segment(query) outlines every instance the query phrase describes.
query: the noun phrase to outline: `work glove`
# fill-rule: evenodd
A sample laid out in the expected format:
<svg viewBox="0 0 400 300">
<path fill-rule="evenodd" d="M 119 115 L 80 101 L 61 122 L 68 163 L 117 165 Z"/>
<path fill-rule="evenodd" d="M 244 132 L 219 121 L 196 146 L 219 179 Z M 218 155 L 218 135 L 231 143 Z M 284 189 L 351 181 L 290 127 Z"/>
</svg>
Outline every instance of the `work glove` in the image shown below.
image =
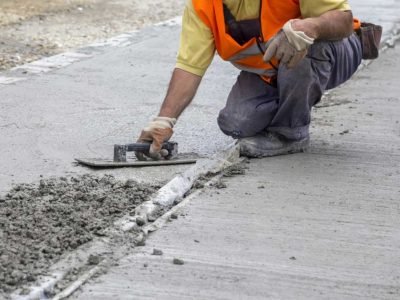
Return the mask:
<svg viewBox="0 0 400 300">
<path fill-rule="evenodd" d="M 267 47 L 264 56 L 264 61 L 268 62 L 274 57 L 289 68 L 293 68 L 295 66 L 306 56 L 308 48 L 314 43 L 314 39 L 308 36 L 302 31 L 295 31 L 292 27 L 292 22 L 295 20 L 289 20 L 277 34 L 269 40 L 266 46 Z"/>
<path fill-rule="evenodd" d="M 154 160 L 159 160 L 168 155 L 168 150 L 162 150 L 162 144 L 170 139 L 173 133 L 173 128 L 176 122 L 176 118 L 162 117 L 156 117 L 143 129 L 140 136 L 138 140 L 139 143 L 151 143 L 149 153 L 144 154 L 140 152 L 135 152 L 136 157 L 140 160 L 147 160 L 147 156 Z"/>
</svg>

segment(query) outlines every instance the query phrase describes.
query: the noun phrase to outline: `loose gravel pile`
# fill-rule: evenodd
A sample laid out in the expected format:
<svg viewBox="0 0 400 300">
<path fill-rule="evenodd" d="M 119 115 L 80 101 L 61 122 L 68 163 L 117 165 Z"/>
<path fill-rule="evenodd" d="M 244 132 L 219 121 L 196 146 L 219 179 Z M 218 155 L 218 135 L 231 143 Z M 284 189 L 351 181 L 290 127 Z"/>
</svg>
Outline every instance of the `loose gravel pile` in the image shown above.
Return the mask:
<svg viewBox="0 0 400 300">
<path fill-rule="evenodd" d="M 84 175 L 79 177 L 42 179 L 38 185 L 19 185 L 15 187 L 4 197 L 0 199 L 0 291 L 9 292 L 26 283 L 35 281 L 38 275 L 45 274 L 50 265 L 59 259 L 64 252 L 74 249 L 98 236 L 103 236 L 107 234 L 105 229 L 113 224 L 115 219 L 134 210 L 141 203 L 149 199 L 149 195 L 155 192 L 157 187 L 142 184 L 132 180 L 122 182 L 109 175 L 98 177 L 91 175 Z"/>
</svg>

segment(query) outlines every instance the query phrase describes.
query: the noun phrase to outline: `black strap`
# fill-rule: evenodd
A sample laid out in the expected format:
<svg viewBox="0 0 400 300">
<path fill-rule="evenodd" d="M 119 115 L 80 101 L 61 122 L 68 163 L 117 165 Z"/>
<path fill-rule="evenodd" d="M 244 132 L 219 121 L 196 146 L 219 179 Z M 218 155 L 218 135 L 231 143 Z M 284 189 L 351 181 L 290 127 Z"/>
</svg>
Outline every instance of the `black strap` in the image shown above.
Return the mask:
<svg viewBox="0 0 400 300">
<path fill-rule="evenodd" d="M 262 14 L 263 4 L 263 0 L 260 0 L 259 11 L 259 15 L 260 31 L 260 38 L 263 43 L 264 41 L 264 39 L 262 27 Z"/>
<path fill-rule="evenodd" d="M 229 34 L 240 44 L 244 44 L 245 42 L 245 38 L 243 33 L 238 23 L 225 3 L 223 3 L 224 15 L 226 25 L 229 30 Z"/>
</svg>

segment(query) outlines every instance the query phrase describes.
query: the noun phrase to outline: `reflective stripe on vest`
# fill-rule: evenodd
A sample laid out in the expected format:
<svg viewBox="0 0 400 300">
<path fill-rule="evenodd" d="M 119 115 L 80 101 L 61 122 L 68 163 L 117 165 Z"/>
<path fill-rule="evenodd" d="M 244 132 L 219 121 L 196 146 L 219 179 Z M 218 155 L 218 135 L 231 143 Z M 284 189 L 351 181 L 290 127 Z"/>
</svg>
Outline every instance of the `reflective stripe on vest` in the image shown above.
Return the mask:
<svg viewBox="0 0 400 300">
<path fill-rule="evenodd" d="M 261 76 L 270 77 L 277 75 L 277 71 L 276 70 L 272 68 L 268 69 L 261 69 L 257 68 L 247 67 L 245 65 L 233 62 L 231 63 L 237 68 L 243 71 L 245 71 L 257 74 Z M 265 80 L 268 81 L 269 83 L 269 80 Z"/>
</svg>

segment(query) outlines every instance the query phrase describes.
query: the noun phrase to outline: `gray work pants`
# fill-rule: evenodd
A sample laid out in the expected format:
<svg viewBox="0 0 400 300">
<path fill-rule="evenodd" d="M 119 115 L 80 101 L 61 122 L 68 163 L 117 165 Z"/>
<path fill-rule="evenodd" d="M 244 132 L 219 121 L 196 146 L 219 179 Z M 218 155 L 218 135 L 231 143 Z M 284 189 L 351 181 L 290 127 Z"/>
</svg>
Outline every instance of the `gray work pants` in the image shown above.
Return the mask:
<svg viewBox="0 0 400 300">
<path fill-rule="evenodd" d="M 357 36 L 354 34 L 348 38 L 338 41 L 329 42 L 321 41 L 315 43 L 309 48 L 308 55 L 295 68 L 289 69 L 284 66 L 279 67 L 277 77 L 277 87 L 273 87 L 262 80 L 258 75 L 243 71 L 240 74 L 228 97 L 226 105 L 220 112 L 218 119 L 218 125 L 224 133 L 235 138 L 249 137 L 263 131 L 276 132 L 292 140 L 297 140 L 308 136 L 311 117 L 311 107 L 319 102 L 325 90 L 331 89 L 345 82 L 354 74 L 361 62 L 362 51 L 360 42 Z"/>
</svg>

